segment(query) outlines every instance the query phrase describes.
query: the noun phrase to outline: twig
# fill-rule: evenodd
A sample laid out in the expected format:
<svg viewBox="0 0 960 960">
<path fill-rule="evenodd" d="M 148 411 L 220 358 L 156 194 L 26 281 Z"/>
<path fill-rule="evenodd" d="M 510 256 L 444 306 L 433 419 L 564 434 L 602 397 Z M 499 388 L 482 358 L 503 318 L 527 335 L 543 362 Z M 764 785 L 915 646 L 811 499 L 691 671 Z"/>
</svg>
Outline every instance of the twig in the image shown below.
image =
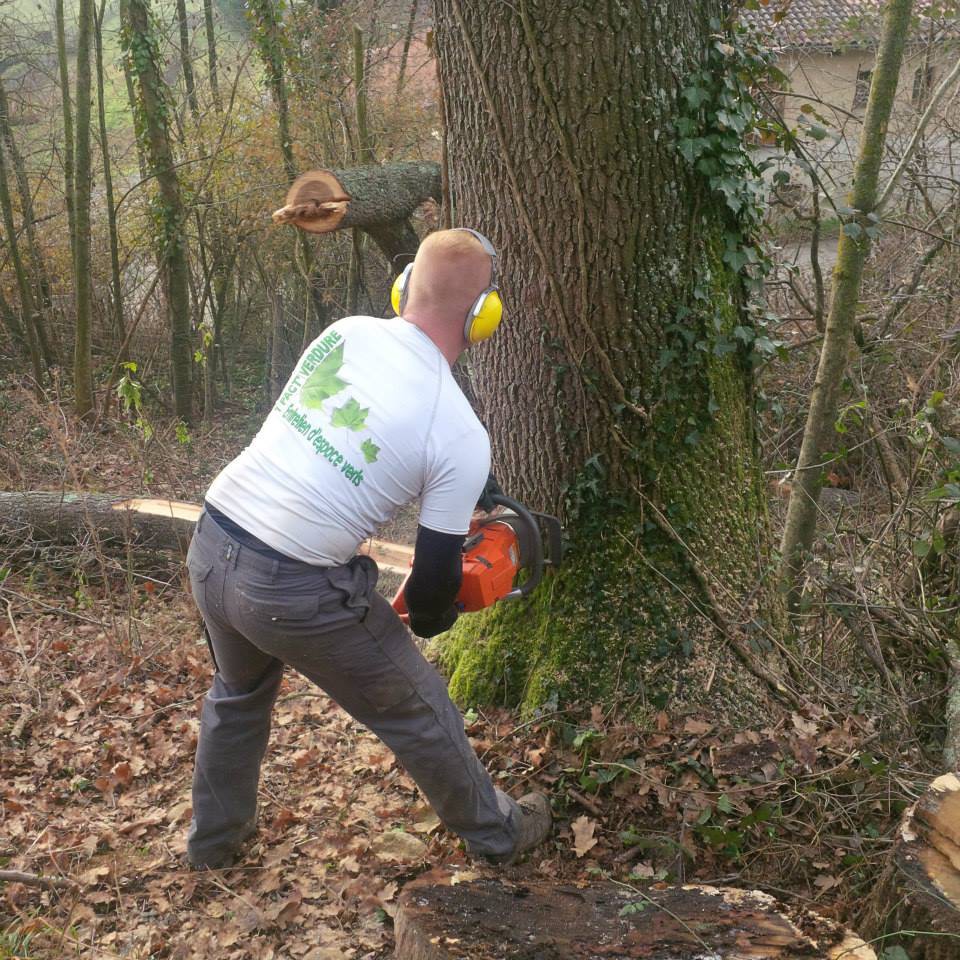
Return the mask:
<svg viewBox="0 0 960 960">
<path fill-rule="evenodd" d="M 34 714 L 26 703 L 20 703 L 21 712 L 20 716 L 10 731 L 10 739 L 15 740 L 20 739 L 27 724 Z"/>
<path fill-rule="evenodd" d="M 874 209 L 877 213 L 888 203 L 899 179 L 911 160 L 922 139 L 926 127 L 934 112 L 949 88 L 960 75 L 960 58 L 958 58 L 953 69 L 946 75 L 933 93 L 899 162 L 888 182 L 883 189 Z"/>
<path fill-rule="evenodd" d="M 602 816 L 602 810 L 596 803 L 576 790 L 569 786 L 566 792 L 569 797 L 593 814 L 598 817 Z"/>
<path fill-rule="evenodd" d="M 74 881 L 64 878 L 45 877 L 39 875 L 12 870 L 0 870 L 0 882 L 19 883 L 26 885 L 50 889 L 73 889 L 78 886 Z"/>
</svg>

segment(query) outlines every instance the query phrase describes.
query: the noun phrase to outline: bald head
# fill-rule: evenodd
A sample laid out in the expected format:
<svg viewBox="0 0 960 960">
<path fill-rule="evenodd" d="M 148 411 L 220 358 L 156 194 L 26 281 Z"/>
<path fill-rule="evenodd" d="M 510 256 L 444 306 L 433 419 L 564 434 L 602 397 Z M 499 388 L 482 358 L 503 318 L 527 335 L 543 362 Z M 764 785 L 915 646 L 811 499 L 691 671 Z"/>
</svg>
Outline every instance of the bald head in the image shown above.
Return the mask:
<svg viewBox="0 0 960 960">
<path fill-rule="evenodd" d="M 467 313 L 480 295 L 490 284 L 492 273 L 492 261 L 480 241 L 470 233 L 462 230 L 445 230 L 432 233 L 421 244 L 415 258 L 403 312 L 406 318 L 416 322 L 417 318 L 429 319 L 436 323 L 449 323 L 462 329 Z"/>
</svg>

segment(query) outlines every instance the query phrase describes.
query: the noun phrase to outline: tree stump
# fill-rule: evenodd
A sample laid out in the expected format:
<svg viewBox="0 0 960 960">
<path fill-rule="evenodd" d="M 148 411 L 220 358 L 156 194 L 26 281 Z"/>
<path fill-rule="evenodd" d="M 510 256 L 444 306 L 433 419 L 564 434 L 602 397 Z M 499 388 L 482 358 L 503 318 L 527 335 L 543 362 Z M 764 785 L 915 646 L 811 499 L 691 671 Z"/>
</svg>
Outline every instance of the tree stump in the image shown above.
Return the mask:
<svg viewBox="0 0 960 960">
<path fill-rule="evenodd" d="M 894 847 L 862 923 L 872 936 L 895 934 L 901 931 L 918 931 L 883 940 L 884 946 L 901 945 L 911 960 L 956 960 L 960 955 L 960 779 L 955 773 L 948 773 L 934 780 L 921 798 L 905 812 Z"/>
<path fill-rule="evenodd" d="M 642 958 L 652 960 L 877 960 L 873 949 L 837 923 L 804 910 L 786 907 L 765 893 L 692 884 L 639 891 L 611 883 L 582 886 L 544 882 L 516 883 L 467 871 L 458 873 L 438 868 L 403 888 L 396 917 L 396 959 L 401 960 L 584 960 L 595 958 Z"/>
</svg>

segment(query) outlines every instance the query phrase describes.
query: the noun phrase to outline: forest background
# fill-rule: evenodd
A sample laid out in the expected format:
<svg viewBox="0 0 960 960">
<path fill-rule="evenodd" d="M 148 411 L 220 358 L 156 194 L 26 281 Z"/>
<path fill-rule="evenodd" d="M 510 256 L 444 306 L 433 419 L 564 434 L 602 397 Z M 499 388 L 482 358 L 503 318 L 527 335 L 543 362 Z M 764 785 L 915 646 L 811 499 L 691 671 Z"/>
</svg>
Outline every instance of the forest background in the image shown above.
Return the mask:
<svg viewBox="0 0 960 960">
<path fill-rule="evenodd" d="M 66 543 L 24 512 L 24 491 L 199 501 L 212 476 L 251 438 L 305 345 L 335 318 L 354 313 L 386 314 L 399 236 L 422 235 L 466 212 L 507 251 L 506 310 L 529 298 L 537 260 L 494 211 L 509 167 L 462 156 L 464 119 L 489 92 L 454 80 L 453 4 L 347 2 L 218 4 L 7 1 L 0 8 L 0 315 L 6 335 L 0 357 L 0 494 L 4 760 L 2 865 L 79 884 L 68 888 L 5 885 L 0 956 L 384 956 L 398 888 L 430 860 L 460 856 L 387 751 L 292 676 L 279 703 L 256 870 L 204 884 L 180 865 L 198 704 L 209 668 L 175 552 L 113 542 L 83 510 Z M 501 439 L 500 481 L 532 506 L 560 512 L 572 538 L 572 570 L 533 612 L 471 622 L 435 653 L 453 677 L 476 744 L 505 783 L 549 789 L 561 824 L 555 844 L 533 867 L 546 878 L 609 875 L 630 883 L 695 879 L 741 883 L 788 896 L 886 935 L 860 914 L 885 864 L 899 818 L 938 773 L 955 768 L 960 732 L 957 631 L 960 434 L 957 310 L 960 116 L 953 71 L 955 8 L 937 3 L 913 11 L 904 85 L 929 61 L 940 66 L 903 104 L 881 147 L 883 179 L 899 182 L 875 213 L 846 205 L 846 189 L 864 110 L 804 90 L 802 106 L 785 110 L 792 89 L 768 49 L 792 5 L 752 4 L 759 36 L 705 15 L 690 43 L 703 51 L 702 79 L 681 78 L 670 124 L 694 162 L 713 136 L 682 125 L 717 120 L 712 97 L 736 96 L 724 133 L 742 144 L 702 203 L 737 215 L 714 256 L 737 318 L 701 339 L 683 336 L 613 353 L 613 366 L 559 391 L 560 405 L 604 400 L 571 434 L 603 433 L 597 449 L 535 450 L 543 409 L 510 390 L 493 406 L 491 380 L 530 358 L 561 380 L 571 361 L 494 343 L 457 374 Z M 616 418 L 647 407 L 643 380 L 624 394 L 632 366 L 668 381 L 676 356 L 736 364 L 743 392 L 714 393 L 645 451 L 697 474 L 681 498 L 708 500 L 734 481 L 752 494 L 725 538 L 713 517 L 700 529 L 647 477 L 627 507 L 615 487 L 631 476 L 633 436 Z M 835 294 L 830 275 L 842 236 L 868 253 L 825 445 L 815 460 L 814 529 L 783 582 L 777 556 Z M 411 162 L 419 204 L 383 215 L 400 233 L 347 227 L 314 238 L 270 221 L 297 173 L 374 165 L 391 180 L 394 162 Z M 567 602 L 606 524 L 650 536 L 628 594 L 588 579 L 595 609 Z M 753 467 L 733 478 L 722 456 L 708 473 L 710 423 L 736 407 Z M 487 117 L 483 147 L 509 158 L 509 130 Z M 848 25 L 853 43 L 873 51 L 880 34 L 869 18 Z M 910 938 L 879 941 L 888 960 L 901 960 Z M 635 612 L 668 594 L 652 626 Z M 566 636 L 541 657 L 541 629 Z M 527 272 L 510 269 L 512 250 L 529 254 Z M 577 234 L 543 231 L 562 250 Z M 724 552 L 747 556 L 728 572 Z M 385 533 L 409 536 L 409 518 Z"/>
</svg>

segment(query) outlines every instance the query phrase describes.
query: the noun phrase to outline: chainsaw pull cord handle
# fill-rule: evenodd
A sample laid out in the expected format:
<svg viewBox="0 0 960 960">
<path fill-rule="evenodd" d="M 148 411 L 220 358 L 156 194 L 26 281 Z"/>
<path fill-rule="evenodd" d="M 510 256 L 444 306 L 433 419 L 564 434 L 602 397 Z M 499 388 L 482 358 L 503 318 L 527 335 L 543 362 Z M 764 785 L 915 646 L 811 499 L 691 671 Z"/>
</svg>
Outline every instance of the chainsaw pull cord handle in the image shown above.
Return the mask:
<svg viewBox="0 0 960 960">
<path fill-rule="evenodd" d="M 530 511 L 521 503 L 501 493 L 492 493 L 490 498 L 494 504 L 503 506 L 513 511 L 517 516 L 528 528 L 530 533 L 531 557 L 531 564 L 527 580 L 520 586 L 507 593 L 502 599 L 517 599 L 526 597 L 537 587 L 543 578 L 544 570 L 544 560 L 543 545 L 539 525 Z"/>
</svg>

